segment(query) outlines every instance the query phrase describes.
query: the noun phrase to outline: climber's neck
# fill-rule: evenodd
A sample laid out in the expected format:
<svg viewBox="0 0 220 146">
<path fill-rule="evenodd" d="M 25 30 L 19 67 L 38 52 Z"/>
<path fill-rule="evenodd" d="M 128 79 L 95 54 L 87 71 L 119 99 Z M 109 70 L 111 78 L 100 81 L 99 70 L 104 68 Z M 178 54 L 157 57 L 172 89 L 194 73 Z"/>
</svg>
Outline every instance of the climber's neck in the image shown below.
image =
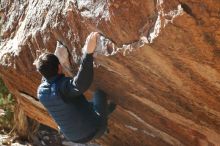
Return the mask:
<svg viewBox="0 0 220 146">
<path fill-rule="evenodd" d="M 63 74 L 62 69 L 62 67 L 60 63 L 58 66 L 58 73 L 59 75 Z"/>
</svg>

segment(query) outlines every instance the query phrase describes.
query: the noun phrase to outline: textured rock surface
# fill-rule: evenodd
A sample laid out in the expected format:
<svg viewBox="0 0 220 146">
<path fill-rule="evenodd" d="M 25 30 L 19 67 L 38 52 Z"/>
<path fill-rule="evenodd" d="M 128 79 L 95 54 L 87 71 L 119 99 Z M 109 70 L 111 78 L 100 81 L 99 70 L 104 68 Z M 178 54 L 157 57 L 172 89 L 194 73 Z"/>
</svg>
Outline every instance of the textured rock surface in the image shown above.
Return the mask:
<svg viewBox="0 0 220 146">
<path fill-rule="evenodd" d="M 95 69 L 95 80 L 91 89 L 98 87 L 106 91 L 111 99 L 119 105 L 110 120 L 111 133 L 96 142 L 105 145 L 141 145 L 164 146 L 168 145 L 209 146 L 220 144 L 220 64 L 220 0 L 214 0 L 156 0 L 130 0 L 118 1 L 110 0 L 106 1 L 98 0 L 68 0 L 64 1 L 48 0 L 42 1 L 38 0 L 20 1 L 5 0 L 0 3 L 2 4 L 1 13 L 2 21 L 0 53 L 0 74 L 11 91 L 17 98 L 23 108 L 29 116 L 56 129 L 56 125 L 36 98 L 36 90 L 41 78 L 32 64 L 38 55 L 46 50 L 51 52 L 55 51 L 57 41 L 61 41 L 68 49 L 70 63 L 74 72 L 77 70 L 82 47 L 88 34 L 93 31 L 99 31 L 104 37 L 101 42 L 105 49 L 96 58 L 96 64 L 100 64 Z"/>
</svg>

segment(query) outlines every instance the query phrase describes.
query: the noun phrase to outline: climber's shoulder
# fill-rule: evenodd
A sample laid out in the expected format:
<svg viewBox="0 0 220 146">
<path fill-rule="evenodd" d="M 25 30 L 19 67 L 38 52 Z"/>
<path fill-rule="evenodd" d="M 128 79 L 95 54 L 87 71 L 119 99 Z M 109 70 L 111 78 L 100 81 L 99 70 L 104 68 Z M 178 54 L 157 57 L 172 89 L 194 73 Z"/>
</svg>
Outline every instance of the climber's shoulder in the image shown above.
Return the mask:
<svg viewBox="0 0 220 146">
<path fill-rule="evenodd" d="M 49 86 L 50 86 L 48 82 L 40 82 L 42 83 L 38 86 L 37 93 L 37 98 L 39 99 L 43 96 L 50 93 L 50 91 Z"/>
<path fill-rule="evenodd" d="M 61 78 L 57 83 L 59 88 L 61 88 L 68 89 L 71 85 L 72 87 L 73 78 L 71 77 L 62 76 Z"/>
</svg>

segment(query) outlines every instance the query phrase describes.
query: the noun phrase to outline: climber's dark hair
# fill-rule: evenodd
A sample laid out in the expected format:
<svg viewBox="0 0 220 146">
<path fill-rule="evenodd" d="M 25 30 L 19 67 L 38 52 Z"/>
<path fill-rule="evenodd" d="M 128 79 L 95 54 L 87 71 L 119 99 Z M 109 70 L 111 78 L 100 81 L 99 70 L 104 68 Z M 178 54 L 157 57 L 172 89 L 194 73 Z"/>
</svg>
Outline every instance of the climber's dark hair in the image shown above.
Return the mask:
<svg viewBox="0 0 220 146">
<path fill-rule="evenodd" d="M 43 77 L 44 76 L 47 80 L 48 79 L 58 74 L 58 66 L 60 63 L 58 57 L 51 53 L 44 53 L 42 54 L 41 54 L 34 64 L 36 65 L 37 71 L 39 71 Z"/>
</svg>

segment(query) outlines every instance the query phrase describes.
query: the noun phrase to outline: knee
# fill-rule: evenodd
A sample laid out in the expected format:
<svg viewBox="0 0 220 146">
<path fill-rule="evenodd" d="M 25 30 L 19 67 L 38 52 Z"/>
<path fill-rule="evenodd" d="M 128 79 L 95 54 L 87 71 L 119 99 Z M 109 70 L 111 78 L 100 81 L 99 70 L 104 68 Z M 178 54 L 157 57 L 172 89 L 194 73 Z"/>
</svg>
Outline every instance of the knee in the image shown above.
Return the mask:
<svg viewBox="0 0 220 146">
<path fill-rule="evenodd" d="M 94 96 L 96 97 L 100 97 L 104 98 L 108 95 L 103 91 L 104 90 L 98 89 L 96 91 L 95 89 Z"/>
</svg>

